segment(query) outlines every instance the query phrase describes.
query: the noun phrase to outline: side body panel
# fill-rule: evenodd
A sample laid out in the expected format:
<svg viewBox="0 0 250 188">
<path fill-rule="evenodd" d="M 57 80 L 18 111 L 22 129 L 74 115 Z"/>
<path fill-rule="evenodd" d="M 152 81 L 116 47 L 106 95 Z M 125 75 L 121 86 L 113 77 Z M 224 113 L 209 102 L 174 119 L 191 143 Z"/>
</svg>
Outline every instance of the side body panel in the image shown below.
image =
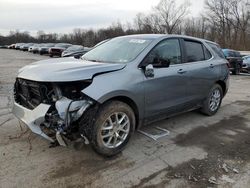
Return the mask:
<svg viewBox="0 0 250 188">
<path fill-rule="evenodd" d="M 144 78 L 144 74 L 142 70 L 138 69 L 132 69 L 128 67 L 130 66 L 126 66 L 124 69 L 106 74 L 99 75 L 95 77 L 94 78 L 91 85 L 84 89 L 82 92 L 100 103 L 103 103 L 108 100 L 115 97 L 127 97 L 131 99 L 136 105 L 138 109 L 139 113 L 139 117 L 142 118 L 144 117 L 144 88 L 143 84 Z"/>
<path fill-rule="evenodd" d="M 188 101 L 187 96 L 186 90 L 187 84 L 187 79 L 185 74 L 178 74 L 179 69 L 184 68 L 185 65 L 180 65 L 176 66 L 171 66 L 167 68 L 154 68 L 154 78 L 146 78 L 144 83 L 145 89 L 145 116 L 150 119 L 156 117 L 156 116 L 167 115 L 183 110 L 183 108 Z"/>
</svg>

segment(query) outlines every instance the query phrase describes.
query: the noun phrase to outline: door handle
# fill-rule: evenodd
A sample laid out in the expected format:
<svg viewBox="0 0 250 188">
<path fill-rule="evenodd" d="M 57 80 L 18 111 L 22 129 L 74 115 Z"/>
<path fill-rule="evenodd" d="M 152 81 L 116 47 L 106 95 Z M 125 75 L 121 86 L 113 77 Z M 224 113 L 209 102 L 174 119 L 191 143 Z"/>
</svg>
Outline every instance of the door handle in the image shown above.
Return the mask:
<svg viewBox="0 0 250 188">
<path fill-rule="evenodd" d="M 214 68 L 214 65 L 212 64 L 211 63 L 209 67 L 211 68 Z"/>
<path fill-rule="evenodd" d="M 180 69 L 177 71 L 179 74 L 183 74 L 187 72 L 188 71 L 182 70 L 184 69 Z"/>
</svg>

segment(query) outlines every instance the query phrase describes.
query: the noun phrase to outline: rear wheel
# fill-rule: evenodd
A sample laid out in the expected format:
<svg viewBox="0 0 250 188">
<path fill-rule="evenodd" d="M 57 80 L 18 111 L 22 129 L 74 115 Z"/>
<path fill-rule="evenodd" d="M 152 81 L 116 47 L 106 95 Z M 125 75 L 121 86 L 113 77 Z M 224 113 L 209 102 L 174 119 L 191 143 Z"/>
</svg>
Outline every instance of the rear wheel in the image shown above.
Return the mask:
<svg viewBox="0 0 250 188">
<path fill-rule="evenodd" d="M 203 106 L 201 110 L 201 112 L 207 115 L 211 116 L 215 114 L 218 110 L 220 107 L 222 100 L 223 96 L 223 92 L 221 86 L 217 84 L 215 84 L 211 89 L 205 101 L 204 100 Z"/>
<path fill-rule="evenodd" d="M 123 150 L 128 142 L 132 132 L 133 132 L 135 124 L 135 116 L 133 110 L 126 104 L 122 102 L 118 101 L 110 101 L 102 106 L 97 114 L 93 129 L 92 136 L 92 145 L 96 152 L 102 155 L 107 156 L 112 156 L 117 154 Z"/>
<path fill-rule="evenodd" d="M 240 65 L 237 63 L 235 66 L 234 70 L 232 72 L 233 75 L 239 75 L 240 73 Z"/>
</svg>

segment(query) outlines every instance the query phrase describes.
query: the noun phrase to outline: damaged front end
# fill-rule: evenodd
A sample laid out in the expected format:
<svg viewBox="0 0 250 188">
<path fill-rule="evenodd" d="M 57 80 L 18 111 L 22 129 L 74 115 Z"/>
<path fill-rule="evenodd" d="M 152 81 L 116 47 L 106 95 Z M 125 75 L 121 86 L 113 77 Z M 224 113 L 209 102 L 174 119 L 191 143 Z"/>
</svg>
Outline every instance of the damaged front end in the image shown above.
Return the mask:
<svg viewBox="0 0 250 188">
<path fill-rule="evenodd" d="M 31 129 L 35 133 L 40 135 L 54 143 L 58 143 L 61 145 L 66 146 L 66 140 L 74 141 L 83 138 L 86 144 L 88 141 L 88 136 L 83 124 L 81 123 L 81 119 L 85 119 L 87 118 L 82 118 L 89 109 L 93 108 L 98 104 L 92 99 L 81 91 L 91 84 L 91 80 L 78 81 L 72 82 L 62 83 L 38 82 L 17 78 L 14 89 L 14 94 L 15 100 L 13 109 L 13 113 Z"/>
</svg>

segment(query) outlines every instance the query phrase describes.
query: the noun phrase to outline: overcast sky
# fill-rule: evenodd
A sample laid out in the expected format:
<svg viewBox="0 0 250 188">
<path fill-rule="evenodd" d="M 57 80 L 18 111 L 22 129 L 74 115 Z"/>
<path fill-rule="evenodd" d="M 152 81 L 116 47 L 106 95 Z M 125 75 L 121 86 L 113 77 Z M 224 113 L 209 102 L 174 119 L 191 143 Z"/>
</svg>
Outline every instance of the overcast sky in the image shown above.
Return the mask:
<svg viewBox="0 0 250 188">
<path fill-rule="evenodd" d="M 106 27 L 119 20 L 123 23 L 131 22 L 137 13 L 142 12 L 148 12 L 151 8 L 159 3 L 159 0 L 0 0 L 0 34 L 7 35 L 9 31 L 18 29 L 21 31 L 25 30 L 30 32 L 32 35 L 36 35 L 37 30 L 42 30 L 49 33 L 51 32 L 66 33 L 70 32 L 75 28 L 94 28 Z M 189 0 L 191 7 L 190 16 L 197 16 L 202 9 L 204 0 Z M 182 3 L 186 0 L 175 0 L 179 3 Z"/>
</svg>

